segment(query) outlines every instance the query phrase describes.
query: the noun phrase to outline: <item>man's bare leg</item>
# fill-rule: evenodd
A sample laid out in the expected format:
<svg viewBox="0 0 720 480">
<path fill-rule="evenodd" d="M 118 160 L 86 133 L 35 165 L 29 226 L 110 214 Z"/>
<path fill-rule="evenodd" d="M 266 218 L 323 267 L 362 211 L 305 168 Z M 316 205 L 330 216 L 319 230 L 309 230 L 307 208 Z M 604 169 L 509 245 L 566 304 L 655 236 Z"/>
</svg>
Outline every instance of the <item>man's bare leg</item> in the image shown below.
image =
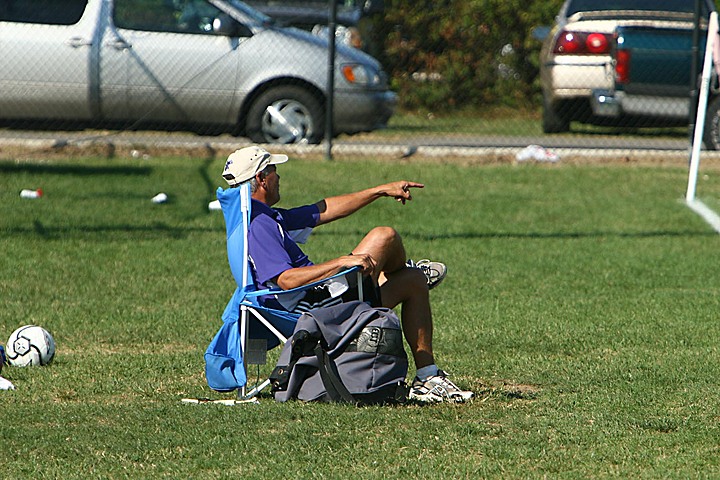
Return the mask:
<svg viewBox="0 0 720 480">
<path fill-rule="evenodd" d="M 405 268 L 406 258 L 406 253 L 400 236 L 392 227 L 376 227 L 367 234 L 353 251 L 352 254 L 369 254 L 377 264 L 373 276 L 374 280 L 381 285 L 387 274 Z"/>
<path fill-rule="evenodd" d="M 406 267 L 406 254 L 400 235 L 391 227 L 377 227 L 367 234 L 353 251 L 354 254 L 362 253 L 371 255 L 377 265 L 373 277 L 380 286 L 383 307 L 392 308 L 402 303 L 402 320 L 403 332 L 414 358 L 416 368 L 434 364 L 432 345 L 433 324 L 426 277 L 420 270 Z"/>
</svg>

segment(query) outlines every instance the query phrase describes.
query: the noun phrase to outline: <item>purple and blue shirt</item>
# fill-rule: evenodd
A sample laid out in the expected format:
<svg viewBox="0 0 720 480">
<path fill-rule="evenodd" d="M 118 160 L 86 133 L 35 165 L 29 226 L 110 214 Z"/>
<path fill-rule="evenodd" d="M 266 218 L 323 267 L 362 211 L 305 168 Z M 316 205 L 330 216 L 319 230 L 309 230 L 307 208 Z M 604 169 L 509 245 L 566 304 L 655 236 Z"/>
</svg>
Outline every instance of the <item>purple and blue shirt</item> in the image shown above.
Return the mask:
<svg viewBox="0 0 720 480">
<path fill-rule="evenodd" d="M 308 205 L 287 210 L 272 208 L 263 203 L 253 199 L 251 210 L 251 220 L 248 233 L 248 247 L 251 266 L 256 284 L 261 288 L 269 288 L 276 285 L 274 282 L 280 274 L 289 269 L 313 265 L 313 264 L 291 236 L 293 231 L 315 228 L 321 215 L 317 205 Z"/>
</svg>

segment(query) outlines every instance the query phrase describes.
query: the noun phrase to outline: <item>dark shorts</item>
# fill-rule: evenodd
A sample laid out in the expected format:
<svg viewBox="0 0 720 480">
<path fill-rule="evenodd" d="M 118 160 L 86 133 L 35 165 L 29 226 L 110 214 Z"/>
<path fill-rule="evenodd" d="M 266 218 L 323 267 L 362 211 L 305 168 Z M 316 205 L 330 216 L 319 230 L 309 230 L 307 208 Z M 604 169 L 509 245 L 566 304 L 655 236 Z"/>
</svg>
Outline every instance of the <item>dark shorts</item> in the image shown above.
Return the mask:
<svg viewBox="0 0 720 480">
<path fill-rule="evenodd" d="M 358 290 L 355 282 L 351 280 L 349 289 L 339 297 L 332 298 L 329 293 L 327 287 L 323 286 L 319 286 L 308 291 L 305 296 L 292 311 L 300 314 L 313 309 L 327 307 L 350 301 L 359 300 L 358 295 Z M 374 307 L 378 307 L 382 306 L 379 287 L 374 282 L 371 277 L 363 276 L 363 301 Z"/>
</svg>

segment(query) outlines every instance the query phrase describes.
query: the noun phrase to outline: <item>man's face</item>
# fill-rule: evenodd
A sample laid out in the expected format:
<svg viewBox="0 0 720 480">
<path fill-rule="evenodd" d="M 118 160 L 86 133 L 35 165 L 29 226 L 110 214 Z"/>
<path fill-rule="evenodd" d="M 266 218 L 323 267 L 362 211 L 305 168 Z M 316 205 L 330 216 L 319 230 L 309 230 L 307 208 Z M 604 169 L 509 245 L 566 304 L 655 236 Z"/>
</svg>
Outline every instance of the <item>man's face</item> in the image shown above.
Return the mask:
<svg viewBox="0 0 720 480">
<path fill-rule="evenodd" d="M 280 188 L 279 183 L 280 177 L 275 166 L 271 165 L 268 169 L 269 171 L 266 175 L 264 179 L 266 187 L 267 193 L 267 204 L 271 206 L 279 202 L 280 198 Z"/>
</svg>

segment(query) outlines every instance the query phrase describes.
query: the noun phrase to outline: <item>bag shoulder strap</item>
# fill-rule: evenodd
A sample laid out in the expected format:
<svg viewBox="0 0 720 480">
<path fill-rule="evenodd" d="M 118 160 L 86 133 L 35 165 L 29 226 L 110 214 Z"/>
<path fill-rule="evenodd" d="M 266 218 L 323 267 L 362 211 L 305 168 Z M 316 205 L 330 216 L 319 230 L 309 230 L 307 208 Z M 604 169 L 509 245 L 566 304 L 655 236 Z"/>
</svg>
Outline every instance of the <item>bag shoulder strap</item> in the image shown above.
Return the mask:
<svg viewBox="0 0 720 480">
<path fill-rule="evenodd" d="M 322 348 L 320 342 L 314 347 L 314 352 L 318 360 L 319 366 L 319 370 L 322 381 L 331 400 L 338 402 L 344 402 L 354 404 L 359 403 L 348 390 L 339 377 L 334 363 L 330 358 L 326 350 Z"/>
</svg>

